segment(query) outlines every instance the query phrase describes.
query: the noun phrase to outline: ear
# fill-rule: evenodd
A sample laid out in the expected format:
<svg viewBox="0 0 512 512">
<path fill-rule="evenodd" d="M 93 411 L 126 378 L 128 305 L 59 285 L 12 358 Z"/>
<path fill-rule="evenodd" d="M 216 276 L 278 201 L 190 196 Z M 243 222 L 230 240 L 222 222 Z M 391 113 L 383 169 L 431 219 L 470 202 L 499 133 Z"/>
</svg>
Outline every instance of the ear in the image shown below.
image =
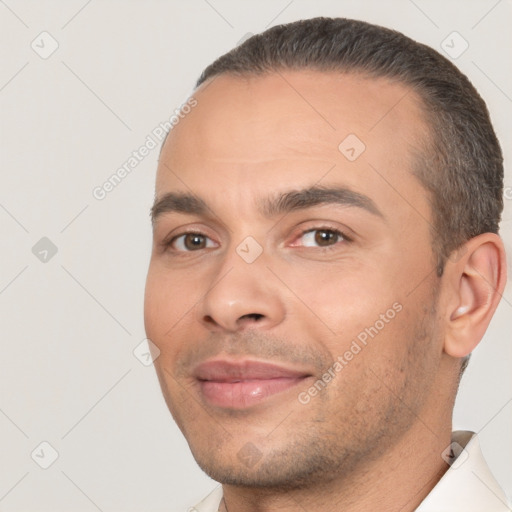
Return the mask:
<svg viewBox="0 0 512 512">
<path fill-rule="evenodd" d="M 496 233 L 485 233 L 471 239 L 457 251 L 458 259 L 450 258 L 447 262 L 445 270 L 450 292 L 447 303 L 446 316 L 444 350 L 448 355 L 458 358 L 464 357 L 471 353 L 481 340 L 500 301 L 506 282 L 506 266 L 505 253 L 502 240 Z"/>
</svg>

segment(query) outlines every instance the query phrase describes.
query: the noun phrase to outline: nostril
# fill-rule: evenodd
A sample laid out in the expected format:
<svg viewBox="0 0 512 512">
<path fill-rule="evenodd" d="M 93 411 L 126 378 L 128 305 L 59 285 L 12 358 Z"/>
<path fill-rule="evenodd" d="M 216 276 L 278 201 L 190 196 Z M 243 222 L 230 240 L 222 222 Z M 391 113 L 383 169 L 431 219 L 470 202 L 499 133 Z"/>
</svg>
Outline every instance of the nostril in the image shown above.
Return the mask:
<svg viewBox="0 0 512 512">
<path fill-rule="evenodd" d="M 206 315 L 204 318 L 204 322 L 208 324 L 212 324 L 215 325 L 217 324 L 215 320 L 209 315 Z"/>
<path fill-rule="evenodd" d="M 240 317 L 240 320 L 247 319 L 249 319 L 257 321 L 261 320 L 264 316 L 265 315 L 254 313 L 252 314 L 247 314 Z"/>
</svg>

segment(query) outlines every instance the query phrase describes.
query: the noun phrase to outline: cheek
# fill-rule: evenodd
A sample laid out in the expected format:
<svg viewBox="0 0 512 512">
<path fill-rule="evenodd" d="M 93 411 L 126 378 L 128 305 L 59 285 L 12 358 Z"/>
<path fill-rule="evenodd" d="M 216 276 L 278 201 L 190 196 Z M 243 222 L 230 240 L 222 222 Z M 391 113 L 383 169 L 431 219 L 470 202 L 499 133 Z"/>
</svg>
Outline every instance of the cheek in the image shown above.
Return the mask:
<svg viewBox="0 0 512 512">
<path fill-rule="evenodd" d="M 152 263 L 149 269 L 145 288 L 144 313 L 146 332 L 150 333 L 157 339 L 161 338 L 173 330 L 176 325 L 186 319 L 191 313 L 194 305 L 197 301 L 197 289 L 195 295 L 193 283 L 190 278 L 178 279 L 176 273 L 172 273 L 157 263 Z"/>
<path fill-rule="evenodd" d="M 180 359 L 180 355 L 187 347 L 191 339 L 200 339 L 201 333 L 201 324 L 197 321 L 198 315 L 197 307 L 204 293 L 195 277 L 191 277 L 189 272 L 172 272 L 167 268 L 157 262 L 150 265 L 146 282 L 144 306 L 144 317 L 146 336 L 160 349 L 160 354 L 157 360 L 162 368 L 166 368 L 169 372 L 174 373 L 175 362 Z M 174 387 L 174 382 L 168 375 L 163 374 L 169 388 Z"/>
<path fill-rule="evenodd" d="M 150 266 L 146 282 L 144 305 L 144 319 L 146 334 L 149 339 L 157 346 L 160 351 L 160 356 L 158 359 L 162 362 L 168 358 L 170 350 L 174 344 L 170 343 L 174 329 L 180 318 L 186 317 L 186 312 L 183 308 L 183 300 L 179 293 L 176 293 L 176 288 L 171 282 L 165 272 L 161 272 L 154 266 Z"/>
<path fill-rule="evenodd" d="M 290 287 L 301 300 L 294 302 L 298 312 L 302 311 L 302 324 L 301 331 L 306 332 L 308 337 L 328 352 L 331 360 L 338 361 L 341 356 L 343 369 L 337 382 L 353 379 L 362 384 L 360 380 L 366 372 L 368 366 L 385 375 L 392 370 L 398 373 L 396 378 L 400 381 L 400 370 L 407 366 L 408 347 L 414 343 L 416 322 L 421 321 L 423 310 L 421 293 L 416 297 L 407 296 L 407 271 L 401 274 L 389 272 L 386 268 L 375 265 L 356 268 L 352 266 L 349 271 L 341 268 L 333 270 L 332 266 L 324 272 L 300 272 L 300 279 L 296 276 Z M 371 373 L 368 377 L 370 384 L 376 377 Z M 304 304 L 309 309 L 308 314 L 304 315 Z"/>
<path fill-rule="evenodd" d="M 408 303 L 387 316 L 384 309 L 384 317 L 377 316 L 377 321 L 372 316 L 362 328 L 333 340 L 329 347 L 330 351 L 334 356 L 343 358 L 343 369 L 333 388 L 340 401 L 349 403 L 356 413 L 387 415 L 387 411 L 402 407 L 396 402 L 399 396 L 409 405 L 420 406 L 429 387 L 429 383 L 438 359 L 435 345 L 431 340 L 435 322 L 433 318 L 422 311 L 421 305 Z"/>
<path fill-rule="evenodd" d="M 344 338 L 357 335 L 361 331 L 372 326 L 380 319 L 380 315 L 385 314 L 390 310 L 388 316 L 394 318 L 396 311 L 393 310 L 393 304 L 400 301 L 399 286 L 382 269 L 365 267 L 354 265 L 331 265 L 323 269 L 317 267 L 311 270 L 305 269 L 295 272 L 289 276 L 290 287 L 295 293 L 298 299 L 297 305 L 302 308 L 306 307 L 311 314 L 307 316 L 311 327 L 318 326 Z"/>
<path fill-rule="evenodd" d="M 146 281 L 144 301 L 144 319 L 146 332 L 149 338 L 151 339 L 155 338 L 157 333 L 161 330 L 161 324 L 163 320 L 163 317 L 161 313 L 165 306 L 166 301 L 164 292 L 165 288 L 165 280 L 159 278 L 152 264 L 149 269 Z"/>
</svg>

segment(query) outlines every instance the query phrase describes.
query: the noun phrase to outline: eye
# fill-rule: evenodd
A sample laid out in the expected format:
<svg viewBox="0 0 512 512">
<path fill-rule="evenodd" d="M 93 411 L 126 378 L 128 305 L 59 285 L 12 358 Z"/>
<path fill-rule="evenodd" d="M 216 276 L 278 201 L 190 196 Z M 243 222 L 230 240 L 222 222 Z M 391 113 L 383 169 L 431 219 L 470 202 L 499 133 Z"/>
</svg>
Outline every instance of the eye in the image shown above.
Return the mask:
<svg viewBox="0 0 512 512">
<path fill-rule="evenodd" d="M 198 233 L 186 233 L 173 238 L 169 243 L 172 248 L 178 251 L 186 252 L 195 251 L 207 248 L 215 247 L 215 243 L 208 237 L 202 234 Z"/>
<path fill-rule="evenodd" d="M 328 247 L 333 246 L 342 241 L 349 241 L 349 239 L 343 235 L 343 233 L 337 230 L 328 228 L 316 228 L 303 232 L 298 240 L 302 240 L 302 243 L 296 244 L 305 247 Z"/>
</svg>

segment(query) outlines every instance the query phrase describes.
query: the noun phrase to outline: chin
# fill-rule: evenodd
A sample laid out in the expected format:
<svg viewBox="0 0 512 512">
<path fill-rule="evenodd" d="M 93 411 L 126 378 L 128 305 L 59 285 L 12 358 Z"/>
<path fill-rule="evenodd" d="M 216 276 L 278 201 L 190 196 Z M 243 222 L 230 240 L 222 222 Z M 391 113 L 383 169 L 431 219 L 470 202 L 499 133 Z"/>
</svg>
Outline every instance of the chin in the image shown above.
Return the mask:
<svg viewBox="0 0 512 512">
<path fill-rule="evenodd" d="M 199 454 L 193 452 L 194 458 L 203 471 L 213 479 L 223 484 L 240 487 L 282 490 L 290 491 L 304 488 L 312 485 L 326 483 L 333 479 L 341 470 L 346 471 L 351 464 L 350 457 L 333 457 L 332 453 L 328 455 L 318 452 L 314 443 L 305 449 L 304 446 L 296 446 L 286 449 L 278 450 L 274 447 L 259 451 L 254 444 L 249 442 L 237 453 L 227 453 L 228 448 L 219 450 L 220 456 L 216 457 L 216 452 L 206 450 Z"/>
</svg>

